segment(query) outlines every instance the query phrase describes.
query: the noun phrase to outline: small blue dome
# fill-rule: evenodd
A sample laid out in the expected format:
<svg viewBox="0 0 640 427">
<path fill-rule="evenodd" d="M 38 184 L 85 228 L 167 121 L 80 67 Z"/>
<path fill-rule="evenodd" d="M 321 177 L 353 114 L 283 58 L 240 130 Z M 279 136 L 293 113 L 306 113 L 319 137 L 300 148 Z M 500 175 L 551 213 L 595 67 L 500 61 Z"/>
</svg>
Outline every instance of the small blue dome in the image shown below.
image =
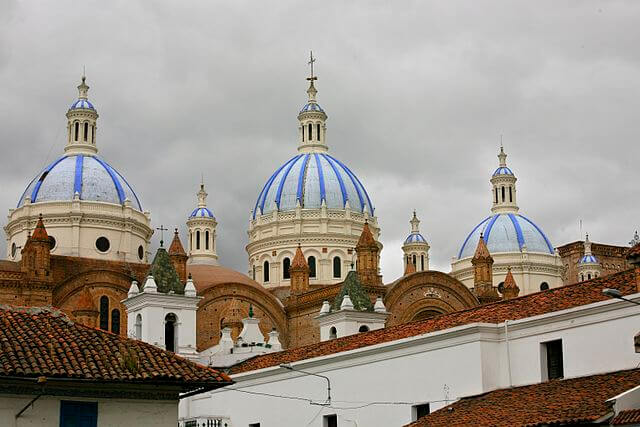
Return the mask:
<svg viewBox="0 0 640 427">
<path fill-rule="evenodd" d="M 404 243 L 404 244 L 419 243 L 426 243 L 426 239 L 419 233 L 411 233 L 406 239 Z"/>
<path fill-rule="evenodd" d="M 193 210 L 189 216 L 189 218 L 202 217 L 214 218 L 215 220 L 215 217 L 212 212 L 208 208 L 204 207 L 205 208 L 197 208 Z"/>
<path fill-rule="evenodd" d="M 458 254 L 458 259 L 469 257 L 474 255 L 481 232 L 482 234 L 490 253 L 511 252 L 520 252 L 525 245 L 528 252 L 533 252 L 554 254 L 554 249 L 547 237 L 540 228 L 527 218 L 520 214 L 507 213 L 509 214 L 498 214 L 488 217 L 475 227 L 465 240 Z"/>
<path fill-rule="evenodd" d="M 71 110 L 76 109 L 90 109 L 95 110 L 95 109 L 92 103 L 86 99 L 78 99 L 72 104 L 71 105 L 69 109 Z"/>
<path fill-rule="evenodd" d="M 318 112 L 324 112 L 324 111 L 320 106 L 320 105 L 314 102 L 309 102 L 311 103 L 307 103 L 301 110 L 300 113 L 307 112 L 317 111 Z"/>
<path fill-rule="evenodd" d="M 324 199 L 328 209 L 344 209 L 346 201 L 354 211 L 363 212 L 366 208 L 372 216 L 374 209 L 369 196 L 358 178 L 340 161 L 325 153 L 308 153 L 296 155 L 283 165 L 270 177 L 260 193 L 254 208 L 253 219 L 259 210 L 264 214 L 271 212 L 276 208 L 282 211 L 293 210 L 299 200 L 301 208 L 320 208 Z"/>
<path fill-rule="evenodd" d="M 32 203 L 54 201 L 68 201 L 73 199 L 75 193 L 79 194 L 81 200 L 98 201 L 124 205 L 125 200 L 129 199 L 136 210 L 143 211 L 138 198 L 123 176 L 103 160 L 93 155 L 77 155 L 73 154 L 61 157 L 44 168 L 30 183 L 22 195 L 17 206 L 21 207 L 24 203 L 25 196 L 29 195 Z"/>
<path fill-rule="evenodd" d="M 579 260 L 579 264 L 597 264 L 598 262 L 597 258 L 595 256 L 591 255 L 585 255 Z"/>
<path fill-rule="evenodd" d="M 493 174 L 493 176 L 504 175 L 514 175 L 510 168 L 509 168 L 505 166 L 501 166 L 503 167 L 498 167 Z"/>
</svg>

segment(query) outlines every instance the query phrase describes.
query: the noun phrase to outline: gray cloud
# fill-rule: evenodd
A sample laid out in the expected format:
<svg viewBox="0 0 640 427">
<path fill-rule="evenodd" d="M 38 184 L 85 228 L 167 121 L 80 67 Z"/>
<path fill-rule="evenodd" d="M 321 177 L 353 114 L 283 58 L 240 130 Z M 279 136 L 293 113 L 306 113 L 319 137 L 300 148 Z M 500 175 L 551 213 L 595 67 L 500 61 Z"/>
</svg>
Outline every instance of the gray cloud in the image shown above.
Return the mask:
<svg viewBox="0 0 640 427">
<path fill-rule="evenodd" d="M 100 112 L 98 144 L 102 155 L 129 179 L 156 225 L 183 225 L 194 204 L 201 173 L 205 175 L 210 205 L 219 220 L 220 256 L 225 265 L 245 272 L 248 217 L 260 189 L 272 171 L 296 152 L 296 113 L 305 100 L 308 49 L 314 49 L 317 57 L 319 101 L 327 112 L 331 153 L 350 165 L 369 190 L 383 229 L 383 272 L 387 282 L 401 274 L 400 244 L 408 232 L 410 212 L 415 208 L 422 220 L 422 229 L 431 245 L 432 267 L 448 272 L 450 259 L 473 226 L 488 214 L 490 203 L 488 177 L 497 164 L 498 135 L 503 134 L 509 163 L 517 176 L 520 210 L 535 220 L 557 245 L 578 239 L 579 218 L 596 241 L 625 245 L 638 225 L 637 191 L 640 123 L 640 51 L 636 48 L 640 33 L 640 5 L 636 2 L 470 2 L 287 2 L 70 2 L 22 2 L 2 0 L 0 4 L 0 136 L 4 150 L 0 160 L 0 207 L 12 208 L 29 181 L 47 161 L 63 152 L 67 105 L 73 100 L 82 66 L 86 64 L 91 97 Z"/>
</svg>

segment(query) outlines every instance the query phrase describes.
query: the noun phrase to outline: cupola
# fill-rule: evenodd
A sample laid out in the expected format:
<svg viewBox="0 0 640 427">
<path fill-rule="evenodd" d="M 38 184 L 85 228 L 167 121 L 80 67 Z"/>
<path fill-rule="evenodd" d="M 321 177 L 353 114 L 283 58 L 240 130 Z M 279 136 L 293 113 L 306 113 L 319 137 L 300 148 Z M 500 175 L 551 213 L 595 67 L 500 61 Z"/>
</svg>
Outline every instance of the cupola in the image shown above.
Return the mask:
<svg viewBox="0 0 640 427">
<path fill-rule="evenodd" d="M 428 254 L 430 247 L 423 235 L 420 232 L 419 227 L 420 221 L 417 217 L 416 213 L 414 210 L 412 219 L 410 220 L 411 232 L 406 238 L 402 247 L 403 253 L 404 255 L 405 273 L 420 271 L 425 271 L 429 269 L 429 256 Z"/>
<path fill-rule="evenodd" d="M 83 74 L 81 83 L 78 87 L 78 98 L 71 105 L 66 115 L 68 120 L 67 125 L 67 129 L 68 137 L 65 149 L 65 154 L 93 154 L 97 153 L 96 140 L 96 125 L 98 114 L 92 103 L 88 99 L 88 93 L 89 87 L 86 83 L 86 78 Z"/>
<path fill-rule="evenodd" d="M 493 204 L 491 209 L 493 213 L 517 213 L 519 209 L 516 203 L 516 188 L 515 184 L 517 179 L 509 167 L 507 167 L 506 160 L 507 156 L 501 144 L 499 155 L 498 153 L 499 166 L 494 172 L 490 181 L 492 185 L 492 192 Z"/>
<path fill-rule="evenodd" d="M 329 149 L 326 143 L 326 123 L 327 115 L 318 103 L 316 99 L 317 93 L 314 82 L 318 79 L 316 75 L 315 77 L 313 68 L 315 60 L 311 52 L 309 61 L 310 69 L 310 75 L 307 79 L 309 82 L 309 87 L 307 91 L 308 96 L 308 100 L 301 110 L 298 115 L 299 125 L 299 142 L 298 151 L 303 153 L 316 152 L 325 152 Z"/>
<path fill-rule="evenodd" d="M 218 265 L 217 244 L 216 233 L 217 221 L 211 210 L 207 206 L 206 200 L 208 195 L 205 189 L 204 183 L 201 183 L 199 191 L 197 192 L 198 204 L 196 208 L 190 213 L 187 223 L 189 237 L 188 264 L 201 264 Z"/>
</svg>

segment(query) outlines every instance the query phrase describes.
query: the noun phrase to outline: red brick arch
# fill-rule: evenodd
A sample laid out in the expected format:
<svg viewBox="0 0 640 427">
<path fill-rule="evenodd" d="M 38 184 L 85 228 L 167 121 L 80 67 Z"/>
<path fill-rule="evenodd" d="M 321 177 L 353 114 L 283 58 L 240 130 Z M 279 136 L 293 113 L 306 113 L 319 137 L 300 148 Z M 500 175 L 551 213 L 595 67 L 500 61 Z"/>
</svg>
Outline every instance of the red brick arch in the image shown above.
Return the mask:
<svg viewBox="0 0 640 427">
<path fill-rule="evenodd" d="M 274 328 L 280 333 L 280 342 L 286 347 L 288 343 L 287 318 L 283 305 L 277 298 L 268 291 L 256 285 L 232 282 L 212 285 L 200 291 L 199 296 L 203 297 L 198 306 L 197 319 L 197 349 L 202 351 L 214 345 L 219 341 L 221 320 L 226 316 L 230 304 L 233 299 L 238 300 L 244 316 L 248 316 L 249 304 L 253 307 L 254 317 L 260 319 L 260 329 L 265 335 Z"/>
<path fill-rule="evenodd" d="M 426 312 L 441 313 L 446 313 L 473 307 L 479 304 L 477 299 L 466 286 L 456 279 L 444 273 L 436 271 L 423 271 L 410 274 L 401 278 L 390 285 L 384 300 L 387 310 L 392 313 L 387 322 L 387 326 L 405 323 L 420 317 Z"/>
</svg>

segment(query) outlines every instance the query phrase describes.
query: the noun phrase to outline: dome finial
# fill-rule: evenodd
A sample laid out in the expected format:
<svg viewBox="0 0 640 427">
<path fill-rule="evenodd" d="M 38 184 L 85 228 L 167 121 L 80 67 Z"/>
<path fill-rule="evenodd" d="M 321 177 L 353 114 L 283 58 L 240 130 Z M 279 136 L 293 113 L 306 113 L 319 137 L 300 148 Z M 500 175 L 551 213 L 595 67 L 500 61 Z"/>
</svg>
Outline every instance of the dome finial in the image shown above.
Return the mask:
<svg viewBox="0 0 640 427">
<path fill-rule="evenodd" d="M 317 76 L 314 75 L 314 63 L 316 60 L 313 56 L 313 54 L 311 50 L 310 53 L 310 59 L 308 63 L 310 66 L 310 75 L 307 79 L 310 83 L 309 89 L 307 91 L 309 98 L 310 101 L 316 101 L 315 96 L 316 98 L 317 91 L 314 86 L 314 81 L 317 80 Z"/>
<path fill-rule="evenodd" d="M 500 135 L 500 153 L 498 154 L 499 162 L 499 166 L 502 167 L 506 167 L 506 158 L 507 156 L 503 148 L 502 135 Z"/>
<path fill-rule="evenodd" d="M 86 83 L 86 77 L 85 72 L 83 66 L 83 73 L 81 79 L 81 83 L 77 88 L 79 92 L 78 98 L 84 100 L 88 99 L 88 93 L 89 87 Z"/>
</svg>

